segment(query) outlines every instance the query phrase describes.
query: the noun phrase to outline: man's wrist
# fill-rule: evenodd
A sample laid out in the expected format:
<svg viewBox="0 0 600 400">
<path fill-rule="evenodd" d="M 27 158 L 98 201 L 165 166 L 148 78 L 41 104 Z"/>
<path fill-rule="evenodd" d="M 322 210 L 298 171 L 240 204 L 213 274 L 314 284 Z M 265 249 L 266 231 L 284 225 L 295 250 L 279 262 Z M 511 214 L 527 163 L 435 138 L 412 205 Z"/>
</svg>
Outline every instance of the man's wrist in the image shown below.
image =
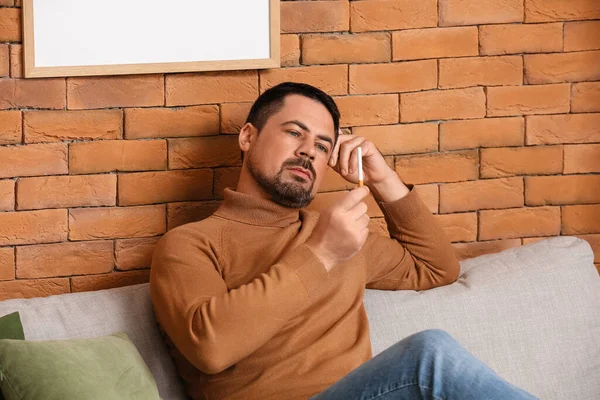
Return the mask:
<svg viewBox="0 0 600 400">
<path fill-rule="evenodd" d="M 398 200 L 406 196 L 411 191 L 402 181 L 395 171 L 390 169 L 387 177 L 383 180 L 379 182 L 370 184 L 369 188 L 372 192 L 376 200 L 388 203 Z"/>
</svg>

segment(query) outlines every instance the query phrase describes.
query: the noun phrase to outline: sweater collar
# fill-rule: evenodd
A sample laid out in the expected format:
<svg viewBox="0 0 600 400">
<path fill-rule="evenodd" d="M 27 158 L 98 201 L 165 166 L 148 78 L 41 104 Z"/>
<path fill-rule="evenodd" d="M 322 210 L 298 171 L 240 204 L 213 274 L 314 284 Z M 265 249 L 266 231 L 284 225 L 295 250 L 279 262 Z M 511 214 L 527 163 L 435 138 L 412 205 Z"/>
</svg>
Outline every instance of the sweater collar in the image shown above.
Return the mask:
<svg viewBox="0 0 600 400">
<path fill-rule="evenodd" d="M 300 209 L 290 208 L 278 204 L 270 200 L 260 198 L 229 189 L 225 189 L 224 194 L 224 201 L 214 214 L 215 216 L 248 224 L 260 226 L 282 227 L 286 227 L 293 223 L 298 221 L 300 216 Z"/>
</svg>

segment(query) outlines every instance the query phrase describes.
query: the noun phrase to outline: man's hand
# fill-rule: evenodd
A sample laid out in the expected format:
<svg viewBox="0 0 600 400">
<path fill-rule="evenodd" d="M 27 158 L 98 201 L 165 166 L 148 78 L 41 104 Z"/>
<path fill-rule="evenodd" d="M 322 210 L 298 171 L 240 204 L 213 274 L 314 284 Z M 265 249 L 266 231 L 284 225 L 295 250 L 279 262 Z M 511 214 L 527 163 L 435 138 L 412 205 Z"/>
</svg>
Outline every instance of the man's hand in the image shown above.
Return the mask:
<svg viewBox="0 0 600 400">
<path fill-rule="evenodd" d="M 338 264 L 354 256 L 361 248 L 367 239 L 368 233 L 369 218 L 367 214 L 367 204 L 362 201 L 368 194 L 370 190 L 366 187 L 359 187 L 346 194 L 341 201 L 322 212 L 312 233 L 306 243 L 329 271 Z"/>
<path fill-rule="evenodd" d="M 362 147 L 363 163 L 364 183 L 368 186 L 378 200 L 386 202 L 392 202 L 406 195 L 410 191 L 400 179 L 394 170 L 391 169 L 379 151 L 373 143 L 363 137 L 351 135 L 339 135 L 338 140 L 329 160 L 329 165 L 349 182 L 358 183 L 358 155 L 357 148 Z"/>
</svg>

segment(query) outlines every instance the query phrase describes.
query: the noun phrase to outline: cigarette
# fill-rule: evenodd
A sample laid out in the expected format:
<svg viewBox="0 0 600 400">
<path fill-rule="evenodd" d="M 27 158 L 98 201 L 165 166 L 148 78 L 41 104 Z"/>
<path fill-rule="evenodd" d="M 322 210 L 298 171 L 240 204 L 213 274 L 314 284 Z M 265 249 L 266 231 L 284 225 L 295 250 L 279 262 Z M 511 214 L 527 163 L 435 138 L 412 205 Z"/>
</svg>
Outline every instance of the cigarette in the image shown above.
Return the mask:
<svg viewBox="0 0 600 400">
<path fill-rule="evenodd" d="M 357 186 L 362 187 L 364 183 L 363 171 L 362 164 L 362 148 L 358 146 L 357 150 L 358 158 L 358 179 L 359 181 Z"/>
</svg>

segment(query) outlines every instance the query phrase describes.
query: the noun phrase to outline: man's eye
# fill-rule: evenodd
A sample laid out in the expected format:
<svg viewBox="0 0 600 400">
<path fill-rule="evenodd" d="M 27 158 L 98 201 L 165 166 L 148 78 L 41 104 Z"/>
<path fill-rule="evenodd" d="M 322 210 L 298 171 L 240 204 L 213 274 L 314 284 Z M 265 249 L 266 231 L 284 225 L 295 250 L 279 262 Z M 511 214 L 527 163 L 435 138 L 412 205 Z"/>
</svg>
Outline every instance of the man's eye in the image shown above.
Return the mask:
<svg viewBox="0 0 600 400">
<path fill-rule="evenodd" d="M 327 147 L 321 144 L 317 144 L 317 148 L 321 151 L 325 153 L 328 153 L 328 151 Z"/>
<path fill-rule="evenodd" d="M 288 131 L 288 135 L 289 133 L 292 136 L 296 136 L 294 137 L 300 136 L 300 133 L 296 131 L 291 130 L 293 131 Z"/>
</svg>

